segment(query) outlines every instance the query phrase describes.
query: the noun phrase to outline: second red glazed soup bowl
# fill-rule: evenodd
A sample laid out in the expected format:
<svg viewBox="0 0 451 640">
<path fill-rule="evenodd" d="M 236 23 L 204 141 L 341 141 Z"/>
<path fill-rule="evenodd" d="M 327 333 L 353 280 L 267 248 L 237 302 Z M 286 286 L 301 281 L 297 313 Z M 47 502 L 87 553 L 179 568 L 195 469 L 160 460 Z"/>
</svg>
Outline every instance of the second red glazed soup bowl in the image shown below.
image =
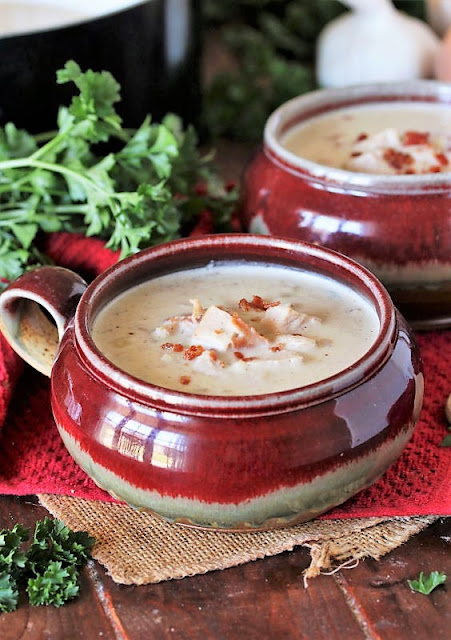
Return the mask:
<svg viewBox="0 0 451 640">
<path fill-rule="evenodd" d="M 413 175 L 409 167 L 400 175 L 383 174 L 372 168 L 373 174 L 331 163 L 343 134 L 338 127 L 328 138 L 329 148 L 314 160 L 307 156 L 305 138 L 295 152 L 284 143 L 294 130 L 310 125 L 316 119 L 318 124 L 311 134 L 318 137 L 308 142 L 310 148 L 321 144 L 326 119 L 343 112 L 343 128 L 358 110 L 375 108 L 394 109 L 395 121 L 388 115 L 381 125 L 388 140 L 396 136 L 395 126 L 402 130 L 412 126 L 402 110 L 438 109 L 437 113 L 425 117 L 415 116 L 417 131 L 407 133 L 413 143 L 435 131 L 449 156 L 451 145 L 451 85 L 432 81 L 415 81 L 397 84 L 387 83 L 316 91 L 296 98 L 280 106 L 267 120 L 262 147 L 245 171 L 243 186 L 242 211 L 245 226 L 250 232 L 281 236 L 327 246 L 356 260 L 371 270 L 385 285 L 397 306 L 412 326 L 418 329 L 451 327 L 451 166 L 444 170 L 445 155 L 437 153 L 430 166 L 421 167 L 420 173 Z M 403 172 L 402 161 L 411 161 L 410 152 L 415 148 L 415 143 L 400 153 L 390 148 L 392 164 Z M 448 131 L 440 120 L 441 116 L 448 122 Z M 366 136 L 365 129 L 353 133 Z"/>
</svg>

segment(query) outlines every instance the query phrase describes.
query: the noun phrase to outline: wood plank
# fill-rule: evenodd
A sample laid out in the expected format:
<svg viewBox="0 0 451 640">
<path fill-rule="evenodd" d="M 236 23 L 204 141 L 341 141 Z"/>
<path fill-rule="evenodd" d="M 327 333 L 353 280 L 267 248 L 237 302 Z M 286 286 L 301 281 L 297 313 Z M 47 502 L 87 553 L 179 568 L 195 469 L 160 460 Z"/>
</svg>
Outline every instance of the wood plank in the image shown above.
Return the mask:
<svg viewBox="0 0 451 640">
<path fill-rule="evenodd" d="M 94 584 L 87 570 L 81 575 L 80 588 L 80 596 L 72 602 L 59 608 L 51 606 L 30 607 L 25 594 L 22 596 L 17 611 L 0 614 L 0 640 L 16 640 L 25 638 L 29 640 L 42 640 L 46 638 L 54 640 L 69 640 L 100 638 L 104 640 L 116 640 L 117 636 L 112 623 L 105 613 L 102 601 L 99 597 L 99 591 Z M 21 498 L 9 496 L 0 496 L 0 528 L 10 528 L 19 522 L 33 530 L 36 521 L 49 515 L 47 511 L 39 505 L 35 497 Z"/>
<path fill-rule="evenodd" d="M 289 639 L 320 638 L 339 638 L 348 637 L 359 640 L 365 637 L 340 588 L 331 577 L 321 577 L 311 582 L 311 586 L 305 591 L 302 579 L 302 572 L 309 564 L 308 552 L 304 548 L 230 569 L 144 587 L 132 588 L 109 584 L 107 588 L 114 607 L 120 617 L 127 638 L 151 637 L 156 640 L 171 636 L 185 640 L 194 640 L 200 638 L 211 638 L 215 640 L 231 640 L 245 638 L 249 640 L 261 640 L 265 638 Z"/>
<path fill-rule="evenodd" d="M 308 550 L 300 548 L 294 551 L 227 570 L 159 584 L 136 587 L 125 587 L 114 583 L 99 565 L 92 563 L 82 575 L 80 598 L 58 609 L 51 607 L 30 607 L 24 597 L 17 612 L 0 615 L 0 637 L 4 640 L 16 640 L 25 636 L 30 640 L 80 638 L 123 638 L 140 640 L 144 637 L 161 638 L 174 637 L 192 640 L 200 638 L 231 639 L 245 637 L 249 640 L 275 637 L 280 638 L 328 638 L 341 637 L 348 632 L 357 640 L 363 640 L 364 636 L 347 604 L 342 591 L 332 579 L 324 576 L 314 581 L 306 592 L 303 585 L 302 572 L 309 564 Z M 0 498 L 0 525 L 11 527 L 17 521 L 33 528 L 35 521 L 47 515 L 46 511 L 35 503 L 33 498 L 23 499 L 4 496 Z"/>
<path fill-rule="evenodd" d="M 429 596 L 413 593 L 407 585 L 407 579 L 417 577 L 419 571 L 442 570 L 451 575 L 451 558 L 449 551 L 451 519 L 443 519 L 378 562 L 367 560 L 351 571 L 341 571 L 333 576 L 322 576 L 310 581 L 308 589 L 303 587 L 302 572 L 309 562 L 308 550 L 302 548 L 224 571 L 146 586 L 126 587 L 113 583 L 100 566 L 93 563 L 83 572 L 80 598 L 58 610 L 52 607 L 29 607 L 25 598 L 16 612 L 0 615 L 0 637 L 4 640 L 16 640 L 25 636 L 29 640 L 80 638 L 94 638 L 138 640 L 146 636 L 156 640 L 171 637 L 190 640 L 205 638 L 232 640 L 243 637 L 249 640 L 271 638 L 330 640 L 347 637 L 357 640 L 369 639 L 398 640 L 411 636 L 418 640 L 448 638 L 451 619 L 448 592 L 449 586 L 440 587 Z M 17 521 L 33 528 L 35 520 L 44 517 L 47 512 L 36 504 L 35 498 L 23 499 L 4 496 L 0 498 L 0 525 L 10 527 Z"/>
<path fill-rule="evenodd" d="M 344 593 L 351 608 L 371 639 L 398 640 L 409 638 L 417 640 L 434 640 L 450 637 L 451 621 L 451 610 L 449 597 L 451 578 L 451 518 L 443 518 L 377 562 L 369 559 L 351 571 L 342 571 L 334 578 Z M 447 573 L 448 582 L 435 590 L 428 596 L 413 592 L 407 583 L 407 579 L 416 579 L 422 570 L 426 575 L 435 570 Z"/>
</svg>

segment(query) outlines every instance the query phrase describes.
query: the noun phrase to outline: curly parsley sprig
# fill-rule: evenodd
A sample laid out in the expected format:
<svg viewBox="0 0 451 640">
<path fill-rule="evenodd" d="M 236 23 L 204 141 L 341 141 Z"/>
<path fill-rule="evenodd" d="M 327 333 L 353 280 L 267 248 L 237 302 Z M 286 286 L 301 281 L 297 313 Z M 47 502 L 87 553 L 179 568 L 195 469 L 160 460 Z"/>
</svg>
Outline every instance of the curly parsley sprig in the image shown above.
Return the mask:
<svg viewBox="0 0 451 640">
<path fill-rule="evenodd" d="M 17 523 L 12 529 L 0 529 L 0 612 L 10 612 L 17 608 L 20 588 L 25 588 L 31 605 L 35 606 L 51 604 L 58 607 L 77 596 L 79 591 L 78 579 L 80 570 L 90 557 L 95 540 L 85 532 L 73 532 L 59 520 L 46 517 L 36 523 L 32 542 L 25 552 L 22 546 L 29 538 L 30 530 Z"/>
<path fill-rule="evenodd" d="M 215 176 L 210 164 L 211 156 L 202 157 L 198 150 L 198 140 L 193 128 L 183 129 L 179 118 L 170 114 L 160 123 L 152 123 L 148 116 L 139 128 L 133 131 L 124 128 L 115 107 L 120 98 L 120 86 L 109 72 L 82 71 L 76 62 L 70 60 L 57 74 L 57 83 L 74 83 L 79 92 L 68 107 L 60 107 L 57 119 L 58 130 L 52 133 L 33 136 L 10 123 L 0 130 L 0 279 L 11 280 L 28 267 L 46 261 L 39 251 L 37 240 L 39 232 L 70 231 L 106 238 L 108 248 L 119 249 L 123 257 L 148 246 L 181 236 L 207 208 L 215 219 L 215 230 L 227 230 L 237 193 L 225 190 Z M 200 182 L 207 186 L 202 196 L 197 189 Z M 98 152 L 106 147 L 109 151 L 103 155 Z"/>
</svg>

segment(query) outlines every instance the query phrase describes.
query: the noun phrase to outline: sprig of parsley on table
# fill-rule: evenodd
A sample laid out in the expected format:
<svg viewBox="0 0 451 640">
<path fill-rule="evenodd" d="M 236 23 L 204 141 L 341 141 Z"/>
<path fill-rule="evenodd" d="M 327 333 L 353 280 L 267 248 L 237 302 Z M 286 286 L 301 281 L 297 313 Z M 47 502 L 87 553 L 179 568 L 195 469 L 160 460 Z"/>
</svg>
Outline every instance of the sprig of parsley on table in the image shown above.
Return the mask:
<svg viewBox="0 0 451 640">
<path fill-rule="evenodd" d="M 425 576 L 424 571 L 420 572 L 418 580 L 409 580 L 407 581 L 411 589 L 422 594 L 429 595 L 434 589 L 440 585 L 445 583 L 447 579 L 446 574 L 437 571 L 433 571 L 427 576 Z"/>
<path fill-rule="evenodd" d="M 193 127 L 184 129 L 178 116 L 169 115 L 160 123 L 152 123 L 149 116 L 137 130 L 130 131 L 124 127 L 115 107 L 120 98 L 120 86 L 109 72 L 82 71 L 76 62 L 70 60 L 57 74 L 57 83 L 73 83 L 79 91 L 68 107 L 60 107 L 57 118 L 58 131 L 33 136 L 10 123 L 0 130 L 0 278 L 10 280 L 18 276 L 27 267 L 45 262 L 37 242 L 39 232 L 70 231 L 106 238 L 108 248 L 120 249 L 122 258 L 145 247 L 184 235 L 204 210 L 209 210 L 214 218 L 216 232 L 226 230 L 236 201 L 236 193 L 225 190 L 211 169 L 210 156 L 202 157 L 198 150 L 198 140 Z M 207 187 L 199 193 L 199 183 Z"/>
<path fill-rule="evenodd" d="M 33 538 L 27 550 L 23 551 L 23 545 L 29 538 L 30 530 L 17 523 L 12 529 L 0 529 L 0 612 L 10 612 L 17 608 L 20 588 L 24 587 L 32 606 L 51 604 L 58 607 L 78 595 L 79 590 L 78 579 L 80 570 L 90 557 L 95 540 L 85 532 L 73 532 L 59 520 L 46 517 L 36 523 Z"/>
</svg>

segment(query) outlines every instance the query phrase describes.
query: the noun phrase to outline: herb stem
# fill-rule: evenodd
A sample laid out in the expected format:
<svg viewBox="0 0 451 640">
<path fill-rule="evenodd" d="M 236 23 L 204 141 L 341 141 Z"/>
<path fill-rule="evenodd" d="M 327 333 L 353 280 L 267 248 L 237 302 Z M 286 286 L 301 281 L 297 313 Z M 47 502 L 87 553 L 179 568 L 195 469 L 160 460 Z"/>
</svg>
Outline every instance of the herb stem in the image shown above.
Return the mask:
<svg viewBox="0 0 451 640">
<path fill-rule="evenodd" d="M 51 151 L 59 146 L 61 142 L 63 142 L 67 136 L 69 132 L 69 130 L 62 133 L 57 134 L 54 138 L 50 139 L 47 143 L 40 147 L 29 157 L 29 161 L 33 162 L 40 158 L 44 156 Z"/>
<path fill-rule="evenodd" d="M 0 161 L 0 172 L 9 169 L 28 168 L 28 167 L 44 169 L 56 173 L 67 176 L 96 190 L 109 200 L 111 200 L 111 194 L 106 191 L 94 181 L 90 178 L 83 175 L 63 165 L 45 162 L 40 160 L 36 160 L 32 155 L 31 157 L 13 159 L 4 161 Z"/>
<path fill-rule="evenodd" d="M 37 144 L 38 143 L 46 142 L 58 134 L 57 133 L 54 129 L 53 131 L 42 132 L 37 134 L 33 134 L 33 138 Z"/>
<path fill-rule="evenodd" d="M 81 232 L 88 236 L 98 236 L 105 239 L 109 248 L 120 249 L 123 257 L 151 245 L 178 237 L 182 230 L 190 228 L 195 218 L 206 208 L 211 210 L 214 224 L 229 218 L 233 205 L 233 200 L 214 189 L 210 198 L 211 175 L 197 149 L 197 135 L 191 126 L 184 132 L 181 121 L 175 116 L 167 116 L 162 124 L 152 124 L 149 115 L 138 129 L 125 129 L 114 105 L 120 99 L 119 85 L 109 72 L 82 71 L 75 61 L 69 61 L 57 73 L 58 83 L 73 82 L 80 93 L 68 107 L 61 107 L 58 113 L 58 130 L 35 135 L 19 129 L 12 122 L 0 131 L 0 290 L 4 283 L 17 277 L 32 264 L 45 262 L 45 257 L 36 256 L 36 234 L 62 230 Z M 102 145 L 114 139 L 117 150 L 102 154 Z M 205 196 L 197 194 L 196 184 L 207 183 Z"/>
<path fill-rule="evenodd" d="M 43 210 L 43 215 L 64 213 L 83 214 L 87 212 L 90 208 L 85 204 L 70 204 L 64 205 L 49 206 Z M 6 226 L 12 223 L 16 218 L 21 221 L 23 221 L 24 212 L 27 212 L 27 207 L 17 208 L 0 211 L 0 226 Z"/>
</svg>

